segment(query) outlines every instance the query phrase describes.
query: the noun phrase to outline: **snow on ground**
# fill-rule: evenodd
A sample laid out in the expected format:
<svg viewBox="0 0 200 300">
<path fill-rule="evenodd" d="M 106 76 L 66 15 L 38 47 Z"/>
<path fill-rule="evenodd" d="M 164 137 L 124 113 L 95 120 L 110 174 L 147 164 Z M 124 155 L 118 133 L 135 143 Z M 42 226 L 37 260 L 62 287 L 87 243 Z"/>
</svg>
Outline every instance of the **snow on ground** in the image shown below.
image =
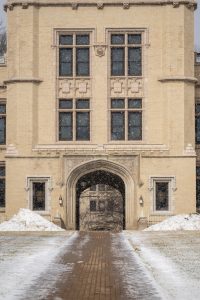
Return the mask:
<svg viewBox="0 0 200 300">
<path fill-rule="evenodd" d="M 59 258 L 68 251 L 72 251 L 74 240 L 77 238 L 78 234 L 73 232 L 67 232 L 62 236 L 37 236 L 37 237 L 29 235 L 25 236 L 0 236 L 0 243 L 1 247 L 0 256 L 0 300 L 44 299 L 48 290 L 53 289 L 56 282 L 63 273 L 64 271 L 66 273 L 71 271 L 73 267 L 71 264 L 64 265 L 59 262 Z M 30 295 L 29 291 L 33 285 L 37 284 L 38 279 L 42 285 L 44 281 L 45 286 L 40 289 L 34 288 Z M 44 280 L 41 282 L 41 276 L 44 274 L 48 274 L 48 280 Z"/>
<path fill-rule="evenodd" d="M 143 231 L 171 231 L 176 230 L 174 231 L 181 230 L 200 230 L 200 215 L 196 214 L 180 214 L 182 215 L 178 215 L 170 217 L 163 221 L 157 224 L 153 225 L 148 228 L 147 228 Z"/>
<path fill-rule="evenodd" d="M 64 231 L 64 229 L 62 229 L 58 226 L 47 220 L 38 214 L 28 209 L 25 209 L 21 208 L 18 213 L 18 214 L 14 215 L 9 221 L 6 221 L 0 224 L 0 231 Z"/>
<path fill-rule="evenodd" d="M 164 300 L 169 300 L 173 299 L 182 300 L 194 300 L 199 299 L 200 291 L 200 262 L 199 258 L 200 240 L 200 236 L 197 231 L 165 232 L 135 232 L 127 231 L 123 233 L 132 246 L 135 254 L 137 254 L 141 262 L 149 271 L 160 288 Z"/>
</svg>

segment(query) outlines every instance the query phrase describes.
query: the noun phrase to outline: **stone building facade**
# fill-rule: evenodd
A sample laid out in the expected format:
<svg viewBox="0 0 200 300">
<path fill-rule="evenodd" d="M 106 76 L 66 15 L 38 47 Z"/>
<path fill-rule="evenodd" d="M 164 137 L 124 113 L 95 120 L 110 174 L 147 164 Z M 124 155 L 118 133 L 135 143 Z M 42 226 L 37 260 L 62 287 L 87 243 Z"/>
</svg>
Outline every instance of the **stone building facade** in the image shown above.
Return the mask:
<svg viewBox="0 0 200 300">
<path fill-rule="evenodd" d="M 0 67 L 0 187 L 0 211 L 1 219 L 9 218 L 22 207 L 31 209 L 43 215 L 50 220 L 59 222 L 68 229 L 80 229 L 80 200 L 91 186 L 105 185 L 108 190 L 117 190 L 121 195 L 120 209 L 122 208 L 123 228 L 130 229 L 138 227 L 138 223 L 154 218 L 162 219 L 170 215 L 182 213 L 191 213 L 196 211 L 196 169 L 194 101 L 195 85 L 193 44 L 194 11 L 197 3 L 192 0 L 136 0 L 132 1 L 112 0 L 99 1 L 93 0 L 78 1 L 58 0 L 8 0 L 5 6 L 8 22 L 8 41 L 7 64 Z M 110 191 L 105 198 L 105 203 L 110 203 Z M 92 202 L 89 207 L 94 208 Z"/>
</svg>

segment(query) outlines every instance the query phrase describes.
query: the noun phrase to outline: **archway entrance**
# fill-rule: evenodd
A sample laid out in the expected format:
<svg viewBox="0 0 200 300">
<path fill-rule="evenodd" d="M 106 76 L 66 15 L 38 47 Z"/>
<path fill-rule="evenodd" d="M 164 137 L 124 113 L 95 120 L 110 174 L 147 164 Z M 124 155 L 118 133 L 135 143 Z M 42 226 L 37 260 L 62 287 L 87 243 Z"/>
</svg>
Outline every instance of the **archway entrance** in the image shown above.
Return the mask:
<svg viewBox="0 0 200 300">
<path fill-rule="evenodd" d="M 125 185 L 123 181 L 119 176 L 107 171 L 102 170 L 98 170 L 86 174 L 79 178 L 76 184 L 76 229 L 85 230 L 108 230 L 119 231 L 125 229 Z"/>
</svg>

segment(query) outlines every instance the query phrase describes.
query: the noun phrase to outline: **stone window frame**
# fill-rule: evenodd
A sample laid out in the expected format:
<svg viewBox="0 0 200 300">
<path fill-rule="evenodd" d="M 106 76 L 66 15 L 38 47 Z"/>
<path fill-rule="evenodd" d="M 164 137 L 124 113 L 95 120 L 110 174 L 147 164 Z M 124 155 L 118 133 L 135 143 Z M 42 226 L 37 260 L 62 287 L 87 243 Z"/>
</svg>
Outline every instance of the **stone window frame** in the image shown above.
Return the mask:
<svg viewBox="0 0 200 300">
<path fill-rule="evenodd" d="M 44 182 L 45 184 L 45 210 L 34 210 L 35 213 L 42 214 L 42 215 L 49 214 L 49 213 L 51 209 L 51 193 L 53 189 L 52 184 L 52 178 L 49 176 L 28 176 L 26 179 L 26 185 L 25 189 L 28 194 L 27 197 L 27 204 L 29 209 L 33 211 L 32 201 L 33 193 L 33 187 L 32 183 L 35 182 Z"/>
<path fill-rule="evenodd" d="M 74 98 L 58 99 L 58 141 L 61 142 L 90 142 L 91 140 L 91 102 L 90 98 L 86 98 L 82 97 L 83 98 Z M 60 140 L 59 135 L 59 128 L 60 130 L 59 121 L 59 114 L 63 112 L 68 112 L 72 113 L 72 139 L 70 140 Z M 85 112 L 89 113 L 89 139 L 87 140 L 82 140 L 78 139 L 77 141 L 77 126 L 76 122 L 77 118 L 77 112 Z M 59 107 L 59 101 L 62 100 L 72 100 L 72 108 L 68 108 L 62 109 Z M 76 104 L 77 100 L 84 100 L 82 101 L 88 100 L 89 104 L 89 108 L 80 109 L 76 108 Z"/>
<path fill-rule="evenodd" d="M 6 112 L 4 113 L 0 113 L 0 119 L 1 117 L 5 118 L 5 143 L 4 144 L 0 144 L 0 148 L 4 147 L 3 148 L 6 146 L 6 130 L 7 116 L 7 110 L 6 99 L 2 98 L 4 99 L 0 99 L 0 104 L 4 104 L 5 106 L 5 108 Z"/>
<path fill-rule="evenodd" d="M 173 213 L 175 208 L 175 196 L 174 194 L 177 189 L 176 184 L 176 177 L 174 176 L 150 176 L 149 179 L 149 186 L 148 188 L 150 192 L 150 204 L 151 202 L 150 209 L 151 213 L 159 215 L 169 215 Z M 168 193 L 169 193 L 168 210 L 163 211 L 161 210 L 156 210 L 156 182 L 168 182 L 169 186 Z"/>
<path fill-rule="evenodd" d="M 123 97 L 113 98 L 114 97 L 110 98 L 109 117 L 110 122 L 109 127 L 109 140 L 113 142 L 121 142 L 119 141 L 125 142 L 123 141 L 130 142 L 135 142 L 139 141 L 139 142 L 143 140 L 143 98 L 139 97 Z M 129 139 L 128 136 L 128 113 L 130 112 L 140 112 L 141 114 L 141 120 L 142 124 L 141 125 L 141 139 Z M 111 136 L 112 126 L 111 121 L 112 123 L 112 117 L 111 119 L 112 112 L 124 112 L 124 135 L 125 135 L 124 139 L 120 140 L 113 140 Z M 119 99 L 123 99 L 125 104 L 124 108 L 112 108 L 112 106 L 111 104 L 112 100 L 116 100 Z M 141 108 L 129 108 L 128 105 L 128 101 L 130 100 L 141 100 Z"/>
<path fill-rule="evenodd" d="M 0 207 L 0 212 L 5 212 L 6 204 L 6 165 L 4 161 L 0 161 L 0 167 L 4 167 L 5 169 L 5 176 L 0 176 L 0 180 L 1 179 L 5 180 L 5 197 L 4 202 L 5 200 L 5 206 Z"/>
</svg>

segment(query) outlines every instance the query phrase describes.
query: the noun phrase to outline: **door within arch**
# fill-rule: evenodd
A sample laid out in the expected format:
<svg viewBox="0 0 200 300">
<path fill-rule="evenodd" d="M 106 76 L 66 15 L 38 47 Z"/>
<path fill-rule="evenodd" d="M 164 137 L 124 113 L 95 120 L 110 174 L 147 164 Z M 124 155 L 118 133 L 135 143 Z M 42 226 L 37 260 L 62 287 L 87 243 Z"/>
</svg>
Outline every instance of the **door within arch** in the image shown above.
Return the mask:
<svg viewBox="0 0 200 300">
<path fill-rule="evenodd" d="M 76 185 L 76 229 L 85 231 L 90 230 L 108 230 L 119 231 L 125 229 L 125 185 L 121 177 L 110 172 L 105 171 L 101 170 L 97 170 L 86 174 L 81 177 L 78 181 Z"/>
</svg>

